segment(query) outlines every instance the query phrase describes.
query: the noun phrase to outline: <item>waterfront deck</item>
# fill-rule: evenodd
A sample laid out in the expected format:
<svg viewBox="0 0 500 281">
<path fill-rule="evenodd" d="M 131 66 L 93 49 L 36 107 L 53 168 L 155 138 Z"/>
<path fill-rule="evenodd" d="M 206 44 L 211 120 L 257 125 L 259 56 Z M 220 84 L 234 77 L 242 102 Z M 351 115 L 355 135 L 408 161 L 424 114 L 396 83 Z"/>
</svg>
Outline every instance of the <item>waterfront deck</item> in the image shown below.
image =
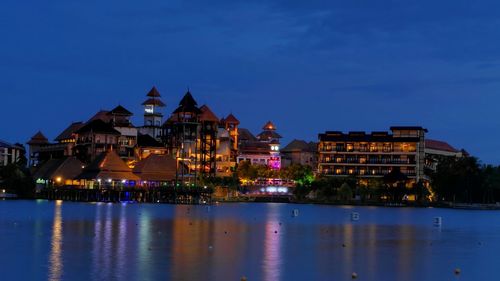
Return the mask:
<svg viewBox="0 0 500 281">
<path fill-rule="evenodd" d="M 52 200 L 62 200 L 88 202 L 131 202 L 154 203 L 189 204 L 212 204 L 212 190 L 208 188 L 198 187 L 171 187 L 167 188 L 147 189 L 134 188 L 126 189 L 86 189 L 70 187 L 61 187 L 59 188 L 47 188 L 43 189 L 37 194 L 37 198 Z"/>
</svg>

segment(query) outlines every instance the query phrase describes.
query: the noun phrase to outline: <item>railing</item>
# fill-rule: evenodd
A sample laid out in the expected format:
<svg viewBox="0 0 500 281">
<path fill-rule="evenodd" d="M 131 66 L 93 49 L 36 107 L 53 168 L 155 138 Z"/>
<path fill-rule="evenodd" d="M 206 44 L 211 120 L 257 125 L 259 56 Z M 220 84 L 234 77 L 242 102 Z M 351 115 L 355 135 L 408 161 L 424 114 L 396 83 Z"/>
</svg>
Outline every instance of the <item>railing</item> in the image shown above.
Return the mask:
<svg viewBox="0 0 500 281">
<path fill-rule="evenodd" d="M 374 171 L 376 172 L 371 171 L 367 171 L 363 172 L 359 171 L 354 171 L 351 173 L 344 171 L 343 170 L 340 174 L 334 171 L 323 172 L 325 171 L 319 173 L 322 175 L 339 176 L 383 176 L 387 175 L 390 171 Z M 403 172 L 401 173 L 409 177 L 415 176 L 417 174 L 414 172 Z"/>
<path fill-rule="evenodd" d="M 342 159 L 341 161 L 337 161 L 337 159 L 333 159 L 329 160 L 321 160 L 320 163 L 331 164 L 364 164 L 368 165 L 373 164 L 407 164 L 412 165 L 416 164 L 416 161 L 412 160 L 402 160 L 380 159 L 373 159 L 371 160 L 369 159 L 365 161 L 361 161 L 358 159 Z"/>
</svg>

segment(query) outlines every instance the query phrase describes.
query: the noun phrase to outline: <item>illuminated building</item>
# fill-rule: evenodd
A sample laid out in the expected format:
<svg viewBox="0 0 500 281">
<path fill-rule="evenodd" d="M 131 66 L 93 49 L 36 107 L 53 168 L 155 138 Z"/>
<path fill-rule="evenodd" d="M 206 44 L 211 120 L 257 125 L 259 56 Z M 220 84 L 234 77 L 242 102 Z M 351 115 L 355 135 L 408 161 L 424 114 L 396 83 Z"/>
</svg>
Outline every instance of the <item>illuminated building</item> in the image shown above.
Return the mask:
<svg viewBox="0 0 500 281">
<path fill-rule="evenodd" d="M 135 160 L 135 148 L 137 144 L 138 131 L 136 127 L 132 125 L 130 119 L 133 114 L 122 106 L 120 105 L 107 113 L 109 117 L 109 122 L 112 127 L 120 133 L 117 146 L 118 153 L 120 157 L 128 162 Z"/>
<path fill-rule="evenodd" d="M 370 133 L 360 132 L 354 132 L 344 133 L 336 131 L 328 131 L 319 135 L 318 160 L 318 170 L 319 174 L 327 176 L 354 176 L 358 178 L 367 178 L 382 177 L 397 167 L 412 182 L 417 182 L 424 179 L 425 147 L 425 134 L 427 130 L 421 127 L 390 127 L 391 132 L 374 132 Z"/>
<path fill-rule="evenodd" d="M 92 161 L 99 155 L 108 151 L 117 149 L 118 144 L 118 140 L 122 134 L 109 123 L 107 123 L 100 119 L 95 119 L 87 123 L 75 132 L 77 136 L 75 148 L 75 154 L 79 159 L 85 163 L 88 163 Z"/>
<path fill-rule="evenodd" d="M 238 138 L 239 134 L 238 131 L 239 121 L 233 114 L 229 114 L 227 117 L 220 120 L 217 137 L 216 167 L 216 176 L 231 176 L 232 172 L 233 172 L 236 165 L 236 158 L 238 151 Z"/>
<path fill-rule="evenodd" d="M 162 130 L 163 115 L 161 111 L 165 105 L 160 98 L 162 97 L 155 86 L 147 94 L 148 99 L 141 104 L 144 106 L 144 124 L 140 131 L 143 134 L 148 134 L 157 139 L 160 139 Z"/>
<path fill-rule="evenodd" d="M 272 169 L 279 170 L 281 167 L 280 142 L 281 136 L 276 131 L 275 125 L 270 120 L 262 127 L 263 131 L 255 137 L 249 132 L 245 132 L 239 141 L 239 154 L 237 158 L 237 162 L 248 161 L 252 164 L 259 165 L 266 165 Z"/>
</svg>

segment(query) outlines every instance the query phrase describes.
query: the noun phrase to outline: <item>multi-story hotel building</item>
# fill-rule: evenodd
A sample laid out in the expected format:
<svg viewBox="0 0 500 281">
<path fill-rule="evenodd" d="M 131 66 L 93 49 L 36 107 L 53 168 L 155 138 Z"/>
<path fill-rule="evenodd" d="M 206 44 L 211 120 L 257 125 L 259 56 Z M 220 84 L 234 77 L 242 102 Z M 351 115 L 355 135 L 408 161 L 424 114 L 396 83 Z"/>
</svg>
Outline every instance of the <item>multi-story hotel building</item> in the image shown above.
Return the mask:
<svg viewBox="0 0 500 281">
<path fill-rule="evenodd" d="M 397 168 L 408 177 L 409 181 L 417 182 L 424 179 L 425 149 L 425 133 L 428 131 L 422 127 L 410 126 L 391 127 L 389 132 L 374 132 L 370 133 L 360 132 L 354 132 L 344 133 L 337 131 L 327 131 L 323 134 L 319 134 L 318 157 L 318 172 L 323 175 L 330 176 L 355 176 L 363 179 L 378 177 L 382 177 Z"/>
</svg>

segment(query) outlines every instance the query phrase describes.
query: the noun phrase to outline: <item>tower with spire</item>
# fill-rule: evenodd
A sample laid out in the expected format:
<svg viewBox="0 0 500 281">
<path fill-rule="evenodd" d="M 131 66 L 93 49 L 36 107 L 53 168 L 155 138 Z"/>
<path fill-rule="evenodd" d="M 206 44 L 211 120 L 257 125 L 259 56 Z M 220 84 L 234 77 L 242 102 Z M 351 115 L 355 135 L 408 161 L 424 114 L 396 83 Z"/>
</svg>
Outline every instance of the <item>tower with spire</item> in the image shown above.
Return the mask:
<svg viewBox="0 0 500 281">
<path fill-rule="evenodd" d="M 177 170 L 176 181 L 183 184 L 192 179 L 196 179 L 199 168 L 199 162 L 200 158 L 198 154 L 200 146 L 199 138 L 200 116 L 202 112 L 198 107 L 197 103 L 193 97 L 189 89 L 179 103 L 179 105 L 173 112 L 168 120 L 164 123 L 163 137 L 170 154 L 175 156 L 177 160 Z"/>
<path fill-rule="evenodd" d="M 163 116 L 162 110 L 165 106 L 161 99 L 161 95 L 154 85 L 151 90 L 147 94 L 147 98 L 142 104 L 144 107 L 144 124 L 140 131 L 143 134 L 148 134 L 156 139 L 160 139 L 161 135 L 161 128 Z"/>
</svg>

